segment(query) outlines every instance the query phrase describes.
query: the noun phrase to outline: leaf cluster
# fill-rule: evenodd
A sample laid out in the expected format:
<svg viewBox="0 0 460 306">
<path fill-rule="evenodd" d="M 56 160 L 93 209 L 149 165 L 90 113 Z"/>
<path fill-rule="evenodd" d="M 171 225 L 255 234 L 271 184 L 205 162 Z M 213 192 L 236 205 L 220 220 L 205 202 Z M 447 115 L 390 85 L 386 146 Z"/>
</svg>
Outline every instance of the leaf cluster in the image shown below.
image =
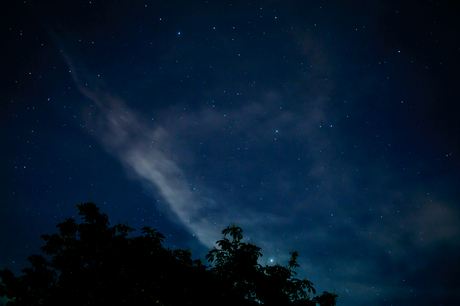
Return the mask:
<svg viewBox="0 0 460 306">
<path fill-rule="evenodd" d="M 165 305 L 201 305 L 207 303 L 226 305 L 280 305 L 284 304 L 334 306 L 338 295 L 325 292 L 321 296 L 311 297 L 311 293 L 316 293 L 310 281 L 293 278 L 295 273 L 292 269 L 299 266 L 297 263 L 298 253 L 293 251 L 287 266 L 261 266 L 257 261 L 261 257 L 260 248 L 252 244 L 242 242 L 242 229 L 234 225 L 223 230 L 223 238 L 216 243 L 219 248 L 213 248 L 206 257 L 212 266 L 205 266 L 201 260 L 193 260 L 189 250 L 173 249 L 163 247 L 164 235 L 149 227 L 143 227 L 139 236 L 132 235 L 135 230 L 126 223 L 110 227 L 107 215 L 101 212 L 93 202 L 76 205 L 84 221 L 78 224 L 71 218 L 57 224 L 58 232 L 51 235 L 41 235 L 46 244 L 41 248 L 44 255 L 33 255 L 28 258 L 31 266 L 22 270 L 23 275 L 16 277 L 9 269 L 0 270 L 0 296 L 10 299 L 6 306 L 35 305 Z M 233 240 L 227 239 L 228 234 Z"/>
</svg>

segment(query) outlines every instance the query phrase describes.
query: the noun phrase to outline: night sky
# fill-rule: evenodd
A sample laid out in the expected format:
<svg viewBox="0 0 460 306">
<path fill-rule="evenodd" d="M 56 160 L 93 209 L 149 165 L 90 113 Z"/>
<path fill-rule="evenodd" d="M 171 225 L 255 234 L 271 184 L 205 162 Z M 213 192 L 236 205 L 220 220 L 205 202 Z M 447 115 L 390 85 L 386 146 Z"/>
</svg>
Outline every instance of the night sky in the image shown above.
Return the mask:
<svg viewBox="0 0 460 306">
<path fill-rule="evenodd" d="M 75 205 L 93 200 L 114 224 L 126 221 L 139 232 L 143 226 L 153 226 L 166 236 L 165 245 L 174 248 L 190 248 L 194 258 L 204 258 L 225 227 L 237 222 L 247 240 L 263 248 L 262 264 L 286 264 L 291 251 L 299 251 L 299 277 L 311 280 L 318 292 L 337 292 L 339 306 L 372 305 L 457 305 L 460 298 L 460 17 L 456 2 L 363 0 L 345 1 L 192 1 L 130 0 L 106 1 L 9 1 L 0 4 L 2 54 L 1 69 L 0 155 L 1 187 L 0 218 L 0 268 L 7 267 L 16 273 L 30 264 L 25 260 L 44 244 L 39 235 L 56 232 L 55 224 L 72 217 L 80 221 Z"/>
</svg>

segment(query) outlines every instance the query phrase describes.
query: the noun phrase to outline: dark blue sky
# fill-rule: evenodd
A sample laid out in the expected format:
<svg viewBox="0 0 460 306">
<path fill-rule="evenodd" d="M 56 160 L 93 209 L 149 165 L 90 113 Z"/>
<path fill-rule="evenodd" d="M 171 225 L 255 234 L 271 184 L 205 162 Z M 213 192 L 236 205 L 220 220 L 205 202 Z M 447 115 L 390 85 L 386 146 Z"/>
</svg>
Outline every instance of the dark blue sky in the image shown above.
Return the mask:
<svg viewBox="0 0 460 306">
<path fill-rule="evenodd" d="M 190 248 L 195 257 L 204 257 L 224 228 L 233 222 L 242 227 L 246 237 L 262 248 L 263 262 L 286 263 L 292 250 L 300 253 L 300 276 L 311 280 L 318 292 L 336 290 L 339 305 L 457 305 L 459 298 L 460 217 L 459 199 L 460 173 L 460 102 L 459 88 L 460 46 L 458 10 L 454 2 L 414 1 L 107 1 L 74 2 L 65 0 L 47 6 L 38 1 L 8 2 L 1 7 L 3 51 L 0 124 L 1 144 L 0 268 L 7 267 L 17 273 L 27 265 L 26 258 L 43 245 L 39 235 L 54 232 L 56 224 L 76 215 L 76 204 L 93 200 L 114 224 L 126 221 L 136 229 L 151 225 L 166 236 L 166 246 Z"/>
</svg>

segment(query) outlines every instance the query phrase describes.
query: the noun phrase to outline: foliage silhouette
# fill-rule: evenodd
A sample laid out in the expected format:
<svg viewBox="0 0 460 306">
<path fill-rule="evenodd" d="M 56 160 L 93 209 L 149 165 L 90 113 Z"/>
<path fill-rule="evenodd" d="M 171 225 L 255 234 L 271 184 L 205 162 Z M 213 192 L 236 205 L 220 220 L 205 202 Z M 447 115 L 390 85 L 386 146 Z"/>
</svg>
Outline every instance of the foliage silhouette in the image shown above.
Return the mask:
<svg viewBox="0 0 460 306">
<path fill-rule="evenodd" d="M 74 219 L 69 219 L 57 225 L 59 232 L 51 235 L 41 235 L 46 243 L 41 249 L 50 260 L 41 255 L 32 255 L 28 259 L 32 267 L 22 269 L 23 275 L 16 277 L 9 269 L 0 270 L 0 297 L 11 299 L 5 306 L 34 305 L 165 305 L 201 305 L 208 303 L 226 305 L 306 305 L 335 306 L 338 295 L 325 292 L 320 296 L 310 297 L 311 293 L 316 293 L 310 281 L 293 278 L 295 273 L 292 269 L 299 266 L 297 263 L 298 253 L 293 251 L 287 266 L 261 266 L 257 261 L 262 255 L 259 247 L 242 242 L 242 229 L 233 224 L 222 231 L 224 237 L 216 243 L 220 247 L 212 249 L 206 257 L 211 264 L 208 268 L 199 260 L 192 260 L 190 250 L 163 248 L 164 235 L 149 227 L 142 227 L 141 236 L 127 236 L 135 230 L 124 223 L 109 227 L 108 218 L 93 202 L 76 205 L 84 222 L 77 225 Z M 232 237 L 231 242 L 226 236 Z"/>
<path fill-rule="evenodd" d="M 298 252 L 292 252 L 288 265 L 284 267 L 278 264 L 271 266 L 267 265 L 263 266 L 258 263 L 258 259 L 263 256 L 260 252 L 261 248 L 249 243 L 242 242 L 242 229 L 233 224 L 232 227 L 228 227 L 222 231 L 224 237 L 216 243 L 221 248 L 215 248 L 206 255 L 206 259 L 213 265 L 210 270 L 216 278 L 219 283 L 220 287 L 225 289 L 224 296 L 246 301 L 248 305 L 254 304 L 273 305 L 286 305 L 290 304 L 299 305 L 308 305 L 335 306 L 338 296 L 334 293 L 324 292 L 321 296 L 311 297 L 311 293 L 316 294 L 313 283 L 305 279 L 301 280 L 293 277 L 297 274 L 292 269 L 300 266 L 297 264 Z M 227 233 L 232 238 L 232 242 L 226 237 Z"/>
</svg>

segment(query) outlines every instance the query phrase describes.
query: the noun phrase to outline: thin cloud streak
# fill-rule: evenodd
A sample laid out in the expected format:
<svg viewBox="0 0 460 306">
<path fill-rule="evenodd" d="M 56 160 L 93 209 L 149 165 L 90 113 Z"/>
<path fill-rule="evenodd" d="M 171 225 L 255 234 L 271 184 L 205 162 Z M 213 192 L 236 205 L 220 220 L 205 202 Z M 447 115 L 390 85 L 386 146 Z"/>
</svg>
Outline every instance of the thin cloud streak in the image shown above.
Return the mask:
<svg viewBox="0 0 460 306">
<path fill-rule="evenodd" d="M 65 58 L 73 74 L 74 81 L 82 94 L 96 104 L 98 114 L 89 117 L 87 124 L 108 151 L 119 159 L 126 169 L 136 177 L 152 195 L 160 195 L 169 206 L 158 208 L 170 213 L 170 218 L 186 227 L 201 243 L 211 249 L 220 237 L 219 231 L 228 225 L 230 221 L 235 221 L 241 226 L 255 227 L 263 221 L 265 214 L 259 216 L 259 212 L 247 209 L 241 210 L 237 208 L 228 209 L 223 202 L 203 194 L 198 190 L 192 190 L 186 175 L 173 158 L 171 151 L 175 149 L 173 138 L 164 127 L 152 127 L 143 120 L 143 116 L 130 109 L 122 99 L 115 96 L 110 93 L 101 91 L 97 85 L 95 90 L 83 85 L 82 79 L 89 78 L 84 70 L 75 68 L 70 58 L 66 56 Z M 264 245 L 272 245 L 267 240 Z M 272 220 L 278 217 L 272 216 Z"/>
</svg>

